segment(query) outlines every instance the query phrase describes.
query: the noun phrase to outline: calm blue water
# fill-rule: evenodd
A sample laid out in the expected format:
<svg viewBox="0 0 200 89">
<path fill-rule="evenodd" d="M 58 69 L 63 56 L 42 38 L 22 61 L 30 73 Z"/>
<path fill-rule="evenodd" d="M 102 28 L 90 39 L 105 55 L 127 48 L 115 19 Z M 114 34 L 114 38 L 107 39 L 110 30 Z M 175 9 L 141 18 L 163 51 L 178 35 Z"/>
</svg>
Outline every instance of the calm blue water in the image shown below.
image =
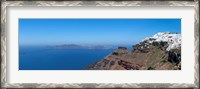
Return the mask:
<svg viewBox="0 0 200 89">
<path fill-rule="evenodd" d="M 99 50 L 91 49 L 48 49 L 44 47 L 30 46 L 20 46 L 19 53 L 19 70 L 81 70 L 93 63 L 98 61 L 106 56 L 110 53 L 111 53 L 113 49 L 103 49 Z"/>
</svg>

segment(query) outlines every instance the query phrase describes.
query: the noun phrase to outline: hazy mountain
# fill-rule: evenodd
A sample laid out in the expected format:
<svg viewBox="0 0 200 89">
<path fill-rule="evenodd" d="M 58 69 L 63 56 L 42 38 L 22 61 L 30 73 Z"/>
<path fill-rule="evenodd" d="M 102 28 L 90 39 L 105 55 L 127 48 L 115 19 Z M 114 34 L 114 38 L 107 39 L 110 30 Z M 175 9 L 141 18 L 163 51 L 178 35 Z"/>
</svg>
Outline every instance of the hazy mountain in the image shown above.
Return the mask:
<svg viewBox="0 0 200 89">
<path fill-rule="evenodd" d="M 98 45 L 92 46 L 86 46 L 74 44 L 62 44 L 62 45 L 48 46 L 47 45 L 48 48 L 59 49 L 113 49 L 113 47 L 109 46 Z"/>
</svg>

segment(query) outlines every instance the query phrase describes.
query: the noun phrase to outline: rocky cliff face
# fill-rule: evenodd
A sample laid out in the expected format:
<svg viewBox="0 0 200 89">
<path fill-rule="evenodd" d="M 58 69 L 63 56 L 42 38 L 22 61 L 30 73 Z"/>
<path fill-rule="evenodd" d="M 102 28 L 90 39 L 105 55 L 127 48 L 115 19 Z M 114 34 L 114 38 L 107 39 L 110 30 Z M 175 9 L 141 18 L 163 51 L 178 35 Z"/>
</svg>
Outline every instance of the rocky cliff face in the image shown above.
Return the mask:
<svg viewBox="0 0 200 89">
<path fill-rule="evenodd" d="M 118 50 L 116 50 L 111 53 L 103 59 L 99 61 L 88 66 L 86 69 L 91 70 L 180 70 L 181 68 L 181 36 L 180 34 L 165 32 L 163 33 L 158 33 L 151 37 L 146 38 L 142 41 L 139 43 L 135 45 L 133 45 L 133 50 L 129 51 L 128 51 L 126 47 L 118 47 Z"/>
</svg>

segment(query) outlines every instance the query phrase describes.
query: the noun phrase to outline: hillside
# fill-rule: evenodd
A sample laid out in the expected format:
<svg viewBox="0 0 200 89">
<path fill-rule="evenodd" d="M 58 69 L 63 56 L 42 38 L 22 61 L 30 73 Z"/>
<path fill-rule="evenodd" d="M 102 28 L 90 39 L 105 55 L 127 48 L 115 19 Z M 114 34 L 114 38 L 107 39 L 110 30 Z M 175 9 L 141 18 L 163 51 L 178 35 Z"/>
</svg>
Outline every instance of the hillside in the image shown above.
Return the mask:
<svg viewBox="0 0 200 89">
<path fill-rule="evenodd" d="M 181 68 L 181 34 L 166 32 L 161 32 L 149 37 L 148 37 L 143 40 L 137 44 L 135 45 L 133 45 L 133 49 L 130 51 L 127 50 L 127 48 L 122 46 L 118 47 L 118 50 L 115 50 L 103 59 L 90 65 L 86 68 L 84 69 L 91 70 L 180 70 Z"/>
</svg>

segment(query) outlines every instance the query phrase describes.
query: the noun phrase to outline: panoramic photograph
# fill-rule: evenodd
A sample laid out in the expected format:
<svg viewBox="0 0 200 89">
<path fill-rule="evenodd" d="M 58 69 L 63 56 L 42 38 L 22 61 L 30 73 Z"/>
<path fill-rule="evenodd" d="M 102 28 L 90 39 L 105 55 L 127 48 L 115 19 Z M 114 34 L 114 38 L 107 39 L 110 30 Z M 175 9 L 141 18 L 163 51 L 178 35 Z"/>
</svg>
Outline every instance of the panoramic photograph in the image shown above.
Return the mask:
<svg viewBox="0 0 200 89">
<path fill-rule="evenodd" d="M 52 19 L 35 19 L 26 18 L 22 19 L 19 19 L 19 70 L 181 70 L 181 19 L 150 19 L 118 18 L 120 19 L 114 18 L 74 18 Z"/>
</svg>

